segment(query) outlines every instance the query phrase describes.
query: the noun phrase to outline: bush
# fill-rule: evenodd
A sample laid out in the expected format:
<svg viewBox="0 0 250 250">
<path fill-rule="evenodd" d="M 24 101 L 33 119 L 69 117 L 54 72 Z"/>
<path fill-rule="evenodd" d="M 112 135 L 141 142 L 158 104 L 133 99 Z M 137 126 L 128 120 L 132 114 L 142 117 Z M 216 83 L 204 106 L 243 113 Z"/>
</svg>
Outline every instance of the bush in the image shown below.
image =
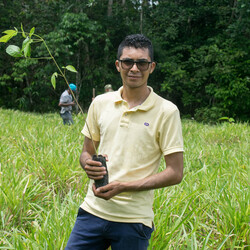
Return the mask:
<svg viewBox="0 0 250 250">
<path fill-rule="evenodd" d="M 195 111 L 195 115 L 194 116 L 195 120 L 199 122 L 210 123 L 214 123 L 218 122 L 218 119 L 224 116 L 225 116 L 225 110 L 224 110 L 221 108 L 217 107 L 213 107 L 209 108 L 210 107 L 203 107 L 205 108 L 200 108 Z"/>
</svg>

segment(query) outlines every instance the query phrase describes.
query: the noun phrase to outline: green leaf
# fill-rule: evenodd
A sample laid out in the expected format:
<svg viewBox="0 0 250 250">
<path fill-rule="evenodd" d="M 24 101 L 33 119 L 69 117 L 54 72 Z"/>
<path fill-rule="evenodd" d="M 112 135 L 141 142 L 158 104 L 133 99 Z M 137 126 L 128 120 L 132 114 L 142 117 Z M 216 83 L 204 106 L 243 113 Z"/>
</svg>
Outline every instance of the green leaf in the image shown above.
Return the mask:
<svg viewBox="0 0 250 250">
<path fill-rule="evenodd" d="M 24 53 L 25 58 L 26 57 L 30 57 L 31 53 L 31 48 L 30 44 L 27 44 L 27 47 L 26 45 L 23 51 Z"/>
<path fill-rule="evenodd" d="M 22 23 L 21 22 L 21 27 L 22 35 L 25 39 L 26 37 L 25 32 L 24 32 Z"/>
<path fill-rule="evenodd" d="M 13 45 L 9 45 L 6 49 L 6 53 L 13 57 L 21 57 L 24 55 L 21 53 L 21 49 L 17 46 Z"/>
<path fill-rule="evenodd" d="M 11 36 L 8 35 L 4 35 L 6 36 L 2 36 L 0 39 L 0 42 L 5 42 L 3 43 L 9 42 L 7 41 L 11 39 Z"/>
<path fill-rule="evenodd" d="M 30 37 L 34 34 L 35 28 L 34 26 L 30 31 L 29 35 Z"/>
<path fill-rule="evenodd" d="M 9 41 L 10 39 L 18 34 L 18 30 L 17 29 L 15 30 L 7 30 L 2 33 L 7 34 L 5 35 L 0 38 L 0 42 L 4 42 L 5 43 Z"/>
<path fill-rule="evenodd" d="M 220 118 L 218 119 L 220 120 L 229 120 L 229 117 L 222 117 Z"/>
<path fill-rule="evenodd" d="M 68 69 L 67 70 L 72 72 L 77 73 L 77 71 L 74 66 L 70 65 L 69 65 L 65 67 L 61 67 L 64 68 Z"/>
<path fill-rule="evenodd" d="M 26 45 L 27 47 L 27 44 L 29 44 L 31 40 L 30 37 L 25 37 L 27 38 L 23 41 L 22 45 L 22 49 L 23 51 Z"/>
<path fill-rule="evenodd" d="M 23 42 L 22 46 L 22 50 L 20 50 L 24 52 L 24 56 L 26 57 L 30 57 L 31 53 L 31 48 L 30 44 L 34 41 L 31 39 L 29 38 L 31 37 L 26 37 L 26 38 Z"/>
<path fill-rule="evenodd" d="M 56 72 L 54 72 L 51 77 L 51 82 L 54 89 L 56 88 L 56 78 L 58 75 L 58 73 Z"/>
<path fill-rule="evenodd" d="M 10 35 L 17 35 L 17 30 L 7 30 L 2 32 L 5 34 Z"/>
</svg>

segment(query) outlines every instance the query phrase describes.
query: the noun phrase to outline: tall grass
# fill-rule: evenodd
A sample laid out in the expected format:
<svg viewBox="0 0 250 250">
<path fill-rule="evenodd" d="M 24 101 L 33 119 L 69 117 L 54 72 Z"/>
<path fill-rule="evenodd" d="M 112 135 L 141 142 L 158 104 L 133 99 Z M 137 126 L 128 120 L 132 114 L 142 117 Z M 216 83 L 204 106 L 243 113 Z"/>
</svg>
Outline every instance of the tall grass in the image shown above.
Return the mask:
<svg viewBox="0 0 250 250">
<path fill-rule="evenodd" d="M 40 115 L 0 109 L 0 117 L 1 121 L 0 134 L 0 249 L 64 249 L 75 221 L 77 210 L 85 195 L 88 181 L 87 177 L 79 165 L 79 156 L 82 149 L 83 137 L 80 132 L 85 120 L 80 116 L 74 116 L 75 124 L 72 126 L 63 126 L 60 116 L 56 114 L 48 114 Z M 181 184 L 155 191 L 154 211 L 155 215 L 155 231 L 152 236 L 149 249 L 246 249 L 249 245 L 249 173 L 249 124 L 233 124 L 225 123 L 213 126 L 199 124 L 194 121 L 183 120 L 183 132 L 185 144 L 185 170 L 184 179 Z M 165 167 L 162 161 L 161 168 Z"/>
<path fill-rule="evenodd" d="M 156 191 L 156 198 L 154 203 L 156 229 L 150 246 L 153 249 L 233 249 L 237 248 L 242 249 L 249 247 L 249 189 L 248 184 L 250 147 L 249 149 L 249 128 L 248 124 L 233 124 L 225 123 L 214 126 L 204 125 L 191 121 L 186 121 L 183 121 L 183 134 L 185 142 L 185 172 L 184 179 L 180 185 Z"/>
</svg>

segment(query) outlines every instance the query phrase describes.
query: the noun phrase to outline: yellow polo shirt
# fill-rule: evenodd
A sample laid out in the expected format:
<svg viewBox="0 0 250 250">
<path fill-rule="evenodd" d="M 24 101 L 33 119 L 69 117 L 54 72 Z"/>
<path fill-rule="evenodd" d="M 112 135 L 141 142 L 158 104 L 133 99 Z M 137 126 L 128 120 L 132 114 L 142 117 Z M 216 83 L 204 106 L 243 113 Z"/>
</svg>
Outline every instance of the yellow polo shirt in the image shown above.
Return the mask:
<svg viewBox="0 0 250 250">
<path fill-rule="evenodd" d="M 148 97 L 142 104 L 130 109 L 126 101 L 122 99 L 121 95 L 123 86 L 118 91 L 106 93 L 102 95 L 97 96 L 91 104 L 87 116 L 87 122 L 93 139 L 100 142 L 98 150 L 99 154 L 107 154 L 109 159 L 107 166 L 109 174 L 109 182 L 115 181 L 126 182 L 145 178 L 158 172 L 161 156 L 177 152 L 183 152 L 183 143 L 181 123 L 178 109 L 174 104 L 160 97 L 149 87 L 151 91 Z M 152 210 L 154 190 L 134 192 L 123 192 L 107 201 L 94 196 L 92 189 L 93 180 L 90 180 L 88 191 L 84 201 L 81 206 L 84 210 L 101 218 L 111 221 L 133 223 L 142 223 L 147 226 L 152 227 L 152 223 L 154 215 Z M 82 133 L 90 139 L 90 135 L 85 123 Z"/>
</svg>

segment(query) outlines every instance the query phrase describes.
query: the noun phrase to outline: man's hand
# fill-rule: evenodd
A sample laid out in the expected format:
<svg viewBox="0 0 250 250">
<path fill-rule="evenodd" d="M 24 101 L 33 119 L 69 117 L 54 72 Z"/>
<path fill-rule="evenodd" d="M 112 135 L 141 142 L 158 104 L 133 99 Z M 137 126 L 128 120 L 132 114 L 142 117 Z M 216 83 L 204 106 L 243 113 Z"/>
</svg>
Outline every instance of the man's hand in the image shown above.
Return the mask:
<svg viewBox="0 0 250 250">
<path fill-rule="evenodd" d="M 92 187 L 95 197 L 96 196 L 103 199 L 108 200 L 115 196 L 116 195 L 124 191 L 123 189 L 123 185 L 119 182 L 115 181 L 110 183 L 109 184 L 102 187 L 96 188 L 94 183 Z"/>
<path fill-rule="evenodd" d="M 85 164 L 84 169 L 89 178 L 94 180 L 98 180 L 102 179 L 107 172 L 105 167 L 101 167 L 102 165 L 102 163 L 98 161 L 94 161 L 90 158 L 86 160 L 86 166 Z"/>
</svg>

